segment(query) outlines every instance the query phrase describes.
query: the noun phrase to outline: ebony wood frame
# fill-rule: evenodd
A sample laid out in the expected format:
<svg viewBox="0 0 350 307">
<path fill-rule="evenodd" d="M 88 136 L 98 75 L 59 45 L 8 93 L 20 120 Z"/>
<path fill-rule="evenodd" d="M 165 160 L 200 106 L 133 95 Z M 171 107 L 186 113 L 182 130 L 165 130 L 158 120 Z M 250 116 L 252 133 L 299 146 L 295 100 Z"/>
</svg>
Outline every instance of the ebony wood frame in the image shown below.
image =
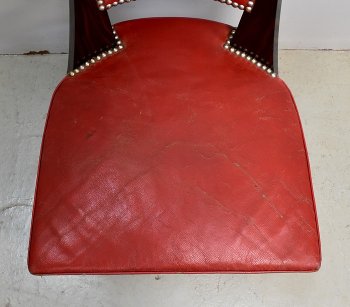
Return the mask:
<svg viewBox="0 0 350 307">
<path fill-rule="evenodd" d="M 231 45 L 254 56 L 260 62 L 268 66 L 276 73 L 278 73 L 278 42 L 279 26 L 281 6 L 282 0 L 256 0 L 254 7 L 251 12 L 252 13 L 245 12 L 242 17 L 233 37 L 230 41 Z"/>
<path fill-rule="evenodd" d="M 68 68 L 68 72 L 72 71 L 77 68 L 78 68 L 92 58 L 100 54 L 104 51 L 112 49 L 117 45 L 110 20 L 107 11 L 99 11 L 96 0 L 70 0 L 70 46 Z"/>
<path fill-rule="evenodd" d="M 114 37 L 112 26 L 107 11 L 99 11 L 96 0 L 70 0 L 70 47 L 68 68 L 68 72 L 78 68 L 91 58 L 96 56 L 102 52 L 110 49 L 116 46 L 116 41 Z M 251 12 L 244 12 L 236 31 L 233 37 L 230 41 L 231 46 L 235 47 L 252 55 L 257 58 L 260 62 L 268 66 L 276 73 L 278 69 L 278 36 L 281 4 L 282 0 L 256 0 L 254 7 Z"/>
</svg>

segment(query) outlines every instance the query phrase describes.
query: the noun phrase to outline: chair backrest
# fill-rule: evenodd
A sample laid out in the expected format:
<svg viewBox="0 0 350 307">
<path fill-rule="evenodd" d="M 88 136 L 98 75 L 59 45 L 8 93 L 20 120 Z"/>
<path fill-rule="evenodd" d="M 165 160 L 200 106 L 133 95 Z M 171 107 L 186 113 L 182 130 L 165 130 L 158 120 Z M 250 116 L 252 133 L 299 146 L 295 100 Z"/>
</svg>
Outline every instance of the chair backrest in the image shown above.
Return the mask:
<svg viewBox="0 0 350 307">
<path fill-rule="evenodd" d="M 97 57 L 102 53 L 107 51 L 111 53 L 113 49 L 118 51 L 118 45 L 119 41 L 115 39 L 115 35 L 106 10 L 127 0 L 120 0 L 116 1 L 110 0 L 70 0 L 71 15 L 70 28 L 70 54 L 68 68 L 68 73 L 90 64 L 88 61 L 92 58 Z M 278 64 L 278 35 L 281 0 L 219 0 L 219 1 L 245 10 L 235 33 L 230 39 L 227 47 L 231 47 L 236 49 L 255 58 L 260 63 L 276 73 Z"/>
<path fill-rule="evenodd" d="M 249 12 L 251 11 L 254 5 L 255 0 L 213 0 L 216 1 L 226 4 L 235 8 Z M 96 0 L 98 8 L 102 11 L 124 3 L 128 3 L 137 0 Z"/>
</svg>

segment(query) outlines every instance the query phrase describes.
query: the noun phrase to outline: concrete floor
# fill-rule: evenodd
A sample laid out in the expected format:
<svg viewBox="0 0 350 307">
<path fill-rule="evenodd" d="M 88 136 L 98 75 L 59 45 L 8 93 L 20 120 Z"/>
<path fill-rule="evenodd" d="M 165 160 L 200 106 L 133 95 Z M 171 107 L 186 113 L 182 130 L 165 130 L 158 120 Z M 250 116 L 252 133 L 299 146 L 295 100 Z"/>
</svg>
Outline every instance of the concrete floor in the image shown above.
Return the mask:
<svg viewBox="0 0 350 307">
<path fill-rule="evenodd" d="M 322 268 L 318 273 L 304 274 L 230 275 L 163 275 L 159 277 L 152 275 L 140 276 L 66 276 L 36 277 L 29 274 L 26 266 L 27 248 L 37 164 L 43 128 L 51 94 L 65 72 L 66 55 L 33 56 L 0 56 L 0 273 L 0 306 L 153 306 L 211 306 L 328 306 L 350 306 L 350 128 L 350 52 L 306 51 L 282 51 L 281 56 L 281 75 L 293 91 L 300 111 L 309 151 L 321 231 L 323 254 Z"/>
</svg>

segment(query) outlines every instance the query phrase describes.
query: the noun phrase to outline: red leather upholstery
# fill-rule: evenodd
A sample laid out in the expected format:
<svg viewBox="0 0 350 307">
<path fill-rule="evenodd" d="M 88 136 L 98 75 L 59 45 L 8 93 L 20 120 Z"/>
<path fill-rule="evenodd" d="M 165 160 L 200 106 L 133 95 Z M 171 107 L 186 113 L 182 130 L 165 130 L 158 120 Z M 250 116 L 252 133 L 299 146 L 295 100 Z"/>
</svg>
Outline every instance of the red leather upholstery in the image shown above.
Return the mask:
<svg viewBox="0 0 350 307">
<path fill-rule="evenodd" d="M 115 26 L 125 46 L 124 50 L 85 70 L 77 76 L 65 78 L 54 93 L 44 136 L 37 186 L 29 254 L 29 269 L 34 274 L 79 273 L 218 272 L 312 271 L 319 269 L 320 263 L 319 235 L 307 155 L 298 113 L 291 94 L 281 79 L 272 77 L 244 59 L 224 50 L 223 45 L 230 30 L 229 26 L 205 20 L 178 18 L 138 19 L 121 23 Z"/>
<path fill-rule="evenodd" d="M 236 7 L 240 9 L 252 8 L 256 0 L 214 0 L 220 2 L 225 3 L 234 7 Z M 120 4 L 130 2 L 136 0 L 96 0 L 97 2 L 98 7 L 102 10 L 112 8 L 110 7 L 116 6 Z"/>
</svg>

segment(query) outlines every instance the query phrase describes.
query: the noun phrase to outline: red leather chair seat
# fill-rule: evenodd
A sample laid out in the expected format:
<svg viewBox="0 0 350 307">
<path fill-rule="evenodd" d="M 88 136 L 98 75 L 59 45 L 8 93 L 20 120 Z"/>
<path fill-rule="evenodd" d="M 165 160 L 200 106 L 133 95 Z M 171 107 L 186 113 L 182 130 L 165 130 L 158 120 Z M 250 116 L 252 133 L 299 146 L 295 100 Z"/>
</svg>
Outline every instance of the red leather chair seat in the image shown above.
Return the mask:
<svg viewBox="0 0 350 307">
<path fill-rule="evenodd" d="M 223 45 L 230 32 L 229 26 L 205 20 L 181 18 L 156 18 L 130 21 L 117 24 L 116 28 L 125 46 L 122 51 L 107 58 L 74 77 L 65 78 L 54 94 L 45 131 L 37 186 L 29 258 L 30 272 L 37 274 L 68 273 L 207 272 L 315 271 L 320 265 L 319 237 L 307 155 L 300 122 L 295 104 L 288 88 L 279 78 L 274 78 L 244 59 L 224 50 Z"/>
</svg>

